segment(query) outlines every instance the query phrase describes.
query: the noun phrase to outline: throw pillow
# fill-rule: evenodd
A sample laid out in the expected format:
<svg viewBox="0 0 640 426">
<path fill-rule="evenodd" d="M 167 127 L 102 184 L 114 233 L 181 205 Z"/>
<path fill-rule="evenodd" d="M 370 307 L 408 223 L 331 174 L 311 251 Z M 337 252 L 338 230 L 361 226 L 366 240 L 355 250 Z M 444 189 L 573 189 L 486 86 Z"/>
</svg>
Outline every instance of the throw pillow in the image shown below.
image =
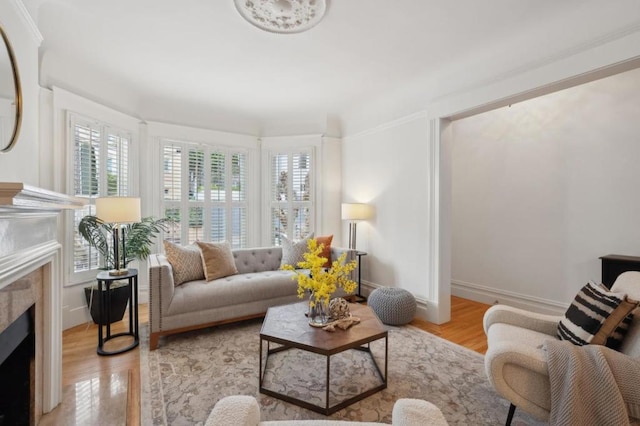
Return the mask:
<svg viewBox="0 0 640 426">
<path fill-rule="evenodd" d="M 331 245 L 333 235 L 327 236 L 320 236 L 316 238 L 318 245 L 323 244 L 323 249 L 320 254 L 320 256 L 326 258 L 327 260 L 323 266 L 326 268 L 330 268 L 332 266 L 331 257 Z"/>
<path fill-rule="evenodd" d="M 298 242 L 294 242 L 288 239 L 285 235 L 281 235 L 282 239 L 282 246 L 283 254 L 281 262 L 281 266 L 286 265 L 290 265 L 297 267 L 297 263 L 304 261 L 303 255 L 308 251 L 308 240 L 312 238 L 314 234 L 312 233 L 306 237 Z"/>
<path fill-rule="evenodd" d="M 198 247 L 193 245 L 187 246 L 183 246 L 164 240 L 163 242 L 166 255 L 168 262 L 172 265 L 174 281 L 174 285 L 178 286 L 187 281 L 200 280 L 205 279 L 200 251 Z"/>
<path fill-rule="evenodd" d="M 213 243 L 209 243 L 196 241 L 197 246 L 199 247 L 202 253 L 202 257 L 201 260 L 206 280 L 209 281 L 238 273 L 229 242 Z"/>
<path fill-rule="evenodd" d="M 620 344 L 625 331 L 624 324 L 631 312 L 639 305 L 627 299 L 625 294 L 611 292 L 604 288 L 589 282 L 578 293 L 558 326 L 558 337 L 562 340 L 567 340 L 577 345 L 594 344 L 605 344 L 611 348 Z"/>
</svg>

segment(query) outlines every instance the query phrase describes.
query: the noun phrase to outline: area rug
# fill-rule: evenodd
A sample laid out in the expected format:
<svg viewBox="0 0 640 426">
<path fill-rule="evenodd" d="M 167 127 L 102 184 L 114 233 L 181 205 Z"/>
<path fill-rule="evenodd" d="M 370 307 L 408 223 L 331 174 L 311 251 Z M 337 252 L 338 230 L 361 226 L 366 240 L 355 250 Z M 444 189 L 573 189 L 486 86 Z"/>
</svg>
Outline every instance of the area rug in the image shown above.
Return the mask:
<svg viewBox="0 0 640 426">
<path fill-rule="evenodd" d="M 390 423 L 393 404 L 398 398 L 418 398 L 428 400 L 440 408 L 450 425 L 497 425 L 505 423 L 509 403 L 494 392 L 485 375 L 482 355 L 411 326 L 389 327 L 388 387 L 327 417 L 258 392 L 259 343 L 260 319 L 169 336 L 162 341 L 156 351 L 148 351 L 148 326 L 141 327 L 142 425 L 196 425 L 204 423 L 216 402 L 225 396 L 241 394 L 255 396 L 261 406 L 261 420 L 334 419 Z M 293 349 L 270 356 L 264 386 L 320 405 L 324 404 L 325 357 Z M 380 378 L 368 355 L 361 351 L 351 350 L 331 358 L 331 404 L 380 383 Z M 517 410 L 512 424 L 518 426 L 543 424 Z M 380 366 L 384 366 L 384 345 L 382 340 L 372 344 L 371 349 Z"/>
</svg>

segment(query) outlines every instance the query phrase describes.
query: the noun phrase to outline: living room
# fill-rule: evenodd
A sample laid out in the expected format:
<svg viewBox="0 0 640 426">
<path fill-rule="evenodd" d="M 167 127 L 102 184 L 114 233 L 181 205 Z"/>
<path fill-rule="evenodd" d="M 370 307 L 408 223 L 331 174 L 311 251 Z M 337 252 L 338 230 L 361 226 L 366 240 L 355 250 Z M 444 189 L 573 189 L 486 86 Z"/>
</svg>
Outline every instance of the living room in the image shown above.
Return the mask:
<svg viewBox="0 0 640 426">
<path fill-rule="evenodd" d="M 584 282 L 599 278 L 600 256 L 612 253 L 636 255 L 638 203 L 629 195 L 637 175 L 632 164 L 620 162 L 608 149 L 589 153 L 591 167 L 599 157 L 611 165 L 599 171 L 601 177 L 617 172 L 613 186 L 575 183 L 591 169 L 576 176 L 561 176 L 574 187 L 570 195 L 593 196 L 589 218 L 577 221 L 576 212 L 585 202 L 566 205 L 566 210 L 553 210 L 550 204 L 513 202 L 529 214 L 496 202 L 491 224 L 510 225 L 508 234 L 520 236 L 511 242 L 485 223 L 492 207 L 482 204 L 487 189 L 460 178 L 460 161 L 473 162 L 472 152 L 455 150 L 471 145 L 472 135 L 458 143 L 458 135 L 473 127 L 459 119 L 510 104 L 514 112 L 520 101 L 636 68 L 638 55 L 638 10 L 634 2 L 624 1 L 604 11 L 596 1 L 542 6 L 532 3 L 512 11 L 506 3 L 496 6 L 502 13 L 486 21 L 505 25 L 483 40 L 485 47 L 469 46 L 460 57 L 439 50 L 420 54 L 422 47 L 407 49 L 441 65 L 430 72 L 413 63 L 396 63 L 405 72 L 352 105 L 317 112 L 314 107 L 293 115 L 292 99 L 283 99 L 272 106 L 256 92 L 237 92 L 265 108 L 261 118 L 233 113 L 238 104 L 231 94 L 217 93 L 230 107 L 211 104 L 193 88 L 176 87 L 165 93 L 149 93 L 139 80 L 128 80 L 100 65 L 79 62 L 83 56 L 52 47 L 66 36 L 77 39 L 92 25 L 92 16 L 114 23 L 123 9 L 103 10 L 86 15 L 75 2 L 11 1 L 0 5 L 0 19 L 16 54 L 23 92 L 23 116 L 19 140 L 11 151 L 0 156 L 0 181 L 19 182 L 71 195 L 69 141 L 67 136 L 68 111 L 129 131 L 135 142 L 132 193 L 142 198 L 144 216 L 163 217 L 160 160 L 161 140 L 221 143 L 243 148 L 252 154 L 256 184 L 251 195 L 255 205 L 265 205 L 264 153 L 296 147 L 312 150 L 316 156 L 314 231 L 320 235 L 333 233 L 337 245 L 346 245 L 346 223 L 340 219 L 340 202 L 365 202 L 374 205 L 375 217 L 358 225 L 358 248 L 369 253 L 364 259 L 363 280 L 365 294 L 380 286 L 396 286 L 410 291 L 418 301 L 418 316 L 435 324 L 449 321 L 451 294 L 487 303 L 498 301 L 550 313 L 561 313 Z M 310 35 L 332 33 L 330 18 L 295 38 L 273 37 L 244 23 L 231 1 L 208 12 L 220 18 L 220 32 L 236 24 L 257 40 L 268 36 L 268 43 L 284 43 L 304 60 L 315 61 L 303 48 Z M 62 294 L 64 330 L 88 321 L 81 280 L 75 282 L 65 264 Z M 620 119 L 612 126 L 627 138 L 620 158 L 633 159 L 634 101 L 625 97 L 623 115 L 596 109 L 576 124 L 594 123 L 596 118 Z M 267 246 L 272 238 L 259 209 L 251 215 L 247 246 Z M 163 27 L 166 38 L 138 40 L 139 44 L 158 43 L 177 53 L 181 48 L 178 35 L 186 32 L 159 18 L 151 24 Z M 417 12 L 395 11 L 394 17 L 401 25 L 408 15 L 433 18 L 437 5 L 405 5 Z M 467 3 L 456 10 L 441 10 L 451 20 L 474 21 L 466 13 L 481 7 Z M 326 15 L 352 17 L 357 7 L 331 3 Z M 542 164 L 538 170 L 550 188 L 562 165 L 560 159 L 551 175 Z M 394 66 L 362 58 L 361 73 L 379 66 L 388 73 Z M 379 12 L 371 12 L 370 36 L 383 27 Z M 68 212 L 62 240 L 66 257 L 71 249 Z M 489 238 L 477 229 L 492 230 L 499 244 L 488 247 L 477 242 Z M 624 74 L 625 84 L 610 83 L 633 92 L 637 74 Z M 506 268 L 497 268 L 501 254 L 516 264 Z M 182 16 L 188 11 L 167 6 L 166 15 Z M 146 299 L 146 274 L 141 274 L 141 301 Z M 516 197 L 521 189 L 511 189 L 494 197 Z M 597 132 L 582 128 L 587 135 L 606 135 L 604 124 Z M 189 80 L 184 67 L 167 69 Z M 343 51 L 330 57 L 338 70 Z M 157 5 L 138 6 L 151 16 Z M 250 88 L 275 84 L 267 73 L 265 81 Z M 338 46 L 336 33 L 322 42 Z M 541 229 L 550 231 L 539 239 L 531 238 Z M 96 49 L 110 49 L 107 37 Z M 145 69 L 151 81 L 160 71 Z M 259 61 L 247 60 L 245 67 L 253 69 Z M 451 40 L 458 48 L 471 40 Z M 216 39 L 211 34 L 199 35 L 199 39 Z M 597 236 L 584 232 L 597 226 Z M 520 220 L 510 224 L 508 213 Z M 472 197 L 456 190 L 475 191 Z M 313 86 L 315 77 L 307 76 L 307 83 Z M 570 135 L 575 140 L 586 136 L 578 133 Z M 257 79 L 256 74 L 248 73 L 246 79 Z M 535 193 L 543 201 L 547 193 Z M 117 25 L 133 26 L 130 20 Z M 595 203 L 605 195 L 607 202 Z M 73 22 L 85 22 L 74 29 Z"/>
</svg>

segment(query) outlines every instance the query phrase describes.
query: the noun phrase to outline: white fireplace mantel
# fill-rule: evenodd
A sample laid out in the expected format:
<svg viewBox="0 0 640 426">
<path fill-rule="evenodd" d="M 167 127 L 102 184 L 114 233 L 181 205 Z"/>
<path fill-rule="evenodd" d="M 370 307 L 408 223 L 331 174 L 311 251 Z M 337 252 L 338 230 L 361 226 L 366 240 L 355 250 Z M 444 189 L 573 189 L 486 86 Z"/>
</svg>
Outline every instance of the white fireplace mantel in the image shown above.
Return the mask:
<svg viewBox="0 0 640 426">
<path fill-rule="evenodd" d="M 0 206 L 10 206 L 19 208 L 42 209 L 53 209 L 55 210 L 80 208 L 87 203 L 86 200 L 43 189 L 18 182 L 0 182 Z"/>
<path fill-rule="evenodd" d="M 59 241 L 59 215 L 62 210 L 80 208 L 86 204 L 85 200 L 19 183 L 0 182 L 0 304 L 9 302 L 13 296 L 17 281 L 38 270 L 42 270 L 39 297 L 32 301 L 36 306 L 36 344 L 35 413 L 37 420 L 42 414 L 50 411 L 61 402 L 62 396 L 62 293 L 63 283 L 62 246 Z M 0 328 L 7 325 L 0 321 Z M 4 321 L 13 321 L 10 317 Z"/>
</svg>

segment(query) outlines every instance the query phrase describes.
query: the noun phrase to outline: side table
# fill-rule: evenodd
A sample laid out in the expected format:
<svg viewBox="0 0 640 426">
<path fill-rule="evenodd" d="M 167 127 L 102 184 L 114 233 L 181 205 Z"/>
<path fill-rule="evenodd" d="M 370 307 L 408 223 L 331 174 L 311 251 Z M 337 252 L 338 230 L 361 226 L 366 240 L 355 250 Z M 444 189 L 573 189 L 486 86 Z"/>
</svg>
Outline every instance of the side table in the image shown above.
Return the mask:
<svg viewBox="0 0 640 426">
<path fill-rule="evenodd" d="M 99 324 L 98 342 L 97 351 L 98 355 L 116 355 L 131 350 L 139 345 L 138 297 L 138 273 L 137 269 L 129 269 L 126 275 L 115 276 L 109 275 L 109 271 L 102 271 L 97 274 L 98 290 L 98 301 L 101 312 L 105 319 L 104 324 Z M 129 288 L 129 331 L 115 334 L 111 334 L 110 308 L 111 300 L 109 291 L 113 281 L 127 280 Z M 103 349 L 105 342 L 123 336 L 133 336 L 133 342 L 126 347 L 111 351 Z M 104 335 L 103 329 L 106 325 L 106 338 Z"/>
<path fill-rule="evenodd" d="M 358 282 L 358 291 L 356 295 L 355 296 L 355 302 L 358 303 L 362 302 L 366 302 L 367 298 L 361 295 L 361 273 L 362 257 L 367 255 L 367 252 L 361 251 L 356 251 L 355 255 L 357 256 L 358 279 L 357 284 Z"/>
<path fill-rule="evenodd" d="M 617 277 L 622 273 L 628 271 L 640 271 L 640 257 L 622 255 L 610 254 L 605 256 L 601 256 L 600 258 L 602 262 L 602 282 L 607 288 L 611 288 Z"/>
</svg>

